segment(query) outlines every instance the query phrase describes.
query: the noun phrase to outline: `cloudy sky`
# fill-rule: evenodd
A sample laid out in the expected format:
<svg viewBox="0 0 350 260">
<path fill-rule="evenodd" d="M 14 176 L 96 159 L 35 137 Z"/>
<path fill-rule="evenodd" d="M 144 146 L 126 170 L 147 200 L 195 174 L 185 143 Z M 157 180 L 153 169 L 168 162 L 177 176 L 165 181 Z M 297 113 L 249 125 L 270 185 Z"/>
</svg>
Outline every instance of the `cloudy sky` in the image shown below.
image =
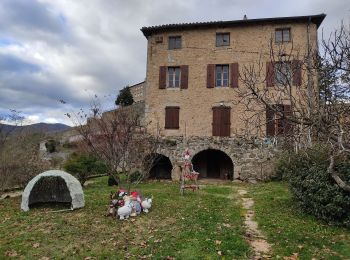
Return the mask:
<svg viewBox="0 0 350 260">
<path fill-rule="evenodd" d="M 53 123 L 57 122 L 71 124 L 64 114 L 88 105 L 95 93 L 102 98 L 105 109 L 111 108 L 118 91 L 124 86 L 137 83 L 145 79 L 146 63 L 146 40 L 140 31 L 140 27 L 170 23 L 242 19 L 245 13 L 250 18 L 293 16 L 326 13 L 327 16 L 321 27 L 327 33 L 338 26 L 342 19 L 349 24 L 350 18 L 350 0 L 263 0 L 179 0 L 175 1 L 161 0 L 85 0 L 81 1 L 67 0 L 0 0 L 0 115 L 6 113 L 11 109 L 16 109 L 28 118 L 28 123 L 45 122 Z M 65 100 L 68 104 L 62 104 L 58 100 Z"/>
</svg>

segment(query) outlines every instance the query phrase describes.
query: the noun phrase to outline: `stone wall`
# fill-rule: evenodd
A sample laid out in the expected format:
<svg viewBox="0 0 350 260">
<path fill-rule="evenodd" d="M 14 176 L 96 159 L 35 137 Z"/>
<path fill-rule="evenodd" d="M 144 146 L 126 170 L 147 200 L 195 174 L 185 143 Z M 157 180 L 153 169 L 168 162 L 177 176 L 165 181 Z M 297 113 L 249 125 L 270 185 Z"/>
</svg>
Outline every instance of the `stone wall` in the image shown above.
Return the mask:
<svg viewBox="0 0 350 260">
<path fill-rule="evenodd" d="M 278 153 L 278 149 L 269 142 L 264 139 L 260 139 L 250 140 L 234 138 L 204 137 L 192 137 L 186 138 L 174 136 L 163 138 L 158 153 L 168 157 L 173 165 L 172 178 L 174 180 L 178 180 L 184 152 L 186 148 L 189 148 L 192 158 L 200 152 L 208 149 L 212 149 L 221 151 L 228 155 L 232 161 L 234 166 L 233 179 L 239 179 L 245 181 L 249 181 L 264 180 L 270 177 L 273 172 L 273 163 L 275 155 Z"/>
</svg>

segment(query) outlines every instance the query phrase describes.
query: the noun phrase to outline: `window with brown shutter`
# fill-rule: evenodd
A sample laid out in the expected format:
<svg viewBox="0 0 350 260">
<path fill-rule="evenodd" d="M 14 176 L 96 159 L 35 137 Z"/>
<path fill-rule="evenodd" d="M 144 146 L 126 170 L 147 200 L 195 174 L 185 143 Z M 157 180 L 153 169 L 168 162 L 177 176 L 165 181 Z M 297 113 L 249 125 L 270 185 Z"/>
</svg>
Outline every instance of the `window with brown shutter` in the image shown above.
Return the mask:
<svg viewBox="0 0 350 260">
<path fill-rule="evenodd" d="M 180 85 L 181 89 L 187 89 L 188 87 L 188 76 L 189 66 L 187 65 L 182 65 L 181 67 L 180 65 L 181 75 L 181 81 Z"/>
<path fill-rule="evenodd" d="M 272 62 L 267 62 L 266 65 L 266 86 L 269 87 L 273 87 L 274 85 L 275 78 L 274 71 L 274 63 Z"/>
<path fill-rule="evenodd" d="M 180 67 L 168 67 L 167 72 L 168 72 L 167 77 L 167 82 L 166 87 L 169 88 L 176 88 L 180 87 L 180 83 L 181 75 L 180 77 L 181 71 Z"/>
<path fill-rule="evenodd" d="M 226 136 L 230 136 L 230 130 L 231 126 L 230 119 L 230 112 L 231 108 L 229 107 L 225 107 L 222 106 L 218 107 L 213 107 L 213 115 L 212 132 L 213 136 L 219 136 L 223 137 Z"/>
<path fill-rule="evenodd" d="M 286 61 L 287 62 L 274 62 L 274 76 L 275 76 L 274 80 L 277 85 L 284 86 L 290 85 L 292 82 L 292 66 L 290 62 Z"/>
<path fill-rule="evenodd" d="M 216 65 L 215 68 L 215 87 L 228 87 L 229 85 L 229 65 L 227 64 L 223 65 Z"/>
<path fill-rule="evenodd" d="M 208 64 L 207 67 L 207 88 L 214 88 L 215 84 L 215 64 Z"/>
<path fill-rule="evenodd" d="M 285 135 L 287 135 L 291 133 L 292 129 L 292 124 L 289 119 L 288 116 L 289 118 L 292 114 L 291 107 L 290 105 L 286 105 L 276 104 L 278 105 L 273 105 L 271 109 L 267 107 L 266 112 L 266 135 L 270 137 Z"/>
<path fill-rule="evenodd" d="M 268 107 L 267 106 L 266 113 L 266 136 L 271 137 L 275 136 L 275 128 L 274 115 L 274 111 Z"/>
<path fill-rule="evenodd" d="M 230 66 L 231 74 L 230 81 L 231 79 L 230 86 L 233 88 L 238 88 L 239 71 L 238 63 L 232 63 Z"/>
<path fill-rule="evenodd" d="M 302 62 L 299 60 L 294 60 L 292 61 L 293 79 L 293 85 L 297 86 L 301 86 L 302 74 Z"/>
<path fill-rule="evenodd" d="M 179 129 L 179 107 L 171 106 L 173 107 L 166 107 L 165 110 L 165 129 Z"/>
<path fill-rule="evenodd" d="M 164 89 L 166 88 L 167 68 L 166 66 L 160 66 L 159 71 L 159 89 Z"/>
</svg>

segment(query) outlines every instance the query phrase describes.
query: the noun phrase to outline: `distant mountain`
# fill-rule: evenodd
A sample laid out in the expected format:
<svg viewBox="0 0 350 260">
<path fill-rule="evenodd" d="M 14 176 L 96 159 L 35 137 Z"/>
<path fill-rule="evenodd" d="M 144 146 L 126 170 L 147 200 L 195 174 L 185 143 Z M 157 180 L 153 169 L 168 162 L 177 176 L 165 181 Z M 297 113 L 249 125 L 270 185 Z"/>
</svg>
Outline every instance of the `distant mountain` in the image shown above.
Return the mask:
<svg viewBox="0 0 350 260">
<path fill-rule="evenodd" d="M 10 132 L 15 133 L 23 132 L 30 133 L 55 133 L 64 131 L 71 128 L 70 126 L 63 124 L 58 123 L 54 124 L 42 123 L 38 123 L 36 124 L 27 125 L 21 126 L 17 126 L 2 124 L 0 124 L 0 131 L 2 131 L 6 133 Z"/>
</svg>

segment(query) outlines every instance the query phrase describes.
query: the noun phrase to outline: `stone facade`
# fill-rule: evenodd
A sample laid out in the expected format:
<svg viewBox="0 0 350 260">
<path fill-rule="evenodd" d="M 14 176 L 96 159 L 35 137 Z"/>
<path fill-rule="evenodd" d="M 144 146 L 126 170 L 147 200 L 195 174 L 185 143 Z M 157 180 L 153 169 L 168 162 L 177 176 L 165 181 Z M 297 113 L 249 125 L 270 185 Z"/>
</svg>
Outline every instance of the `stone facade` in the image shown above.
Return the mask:
<svg viewBox="0 0 350 260">
<path fill-rule="evenodd" d="M 144 87 L 145 81 L 144 81 L 137 84 L 130 86 L 129 87 L 131 93 L 133 97 L 134 102 L 136 103 L 144 101 Z"/>
<path fill-rule="evenodd" d="M 275 156 L 278 152 L 275 146 L 263 140 L 250 140 L 230 138 L 208 137 L 198 137 L 194 136 L 189 138 L 175 137 L 163 137 L 161 147 L 158 151 L 161 154 L 169 158 L 173 168 L 172 175 L 172 180 L 178 180 L 182 165 L 182 160 L 185 149 L 189 147 L 192 158 L 193 158 L 198 154 L 209 149 L 221 151 L 228 155 L 234 166 L 233 179 L 239 179 L 243 181 L 258 180 L 264 180 L 268 178 L 273 174 L 270 163 L 273 162 Z"/>
<path fill-rule="evenodd" d="M 238 94 L 232 87 L 219 87 L 207 88 L 207 69 L 209 64 L 229 64 L 238 63 L 238 72 L 244 67 L 256 64 L 258 60 L 264 64 L 270 61 L 270 45 L 272 41 L 272 48 L 280 48 L 282 44 L 286 52 L 303 57 L 308 52 L 308 45 L 312 51 L 317 50 L 317 29 L 325 15 L 309 17 L 262 19 L 243 21 L 221 22 L 156 26 L 141 29 L 148 41 L 147 54 L 147 75 L 144 89 L 145 101 L 145 118 L 150 133 L 159 133 L 165 138 L 159 153 L 168 156 L 173 166 L 173 179 L 177 179 L 180 165 L 179 161 L 185 148 L 191 149 L 193 156 L 201 151 L 209 149 L 220 150 L 229 156 L 234 165 L 234 179 L 239 178 L 245 180 L 252 179 L 264 179 L 271 160 L 276 151 L 273 147 L 263 144 L 263 141 L 251 142 L 241 138 L 245 135 L 247 126 L 242 118 L 243 113 L 247 113 L 244 105 L 238 102 Z M 160 66 L 177 67 L 184 65 L 188 67 L 188 82 L 186 88 L 160 88 Z M 219 106 L 230 107 L 230 133 L 228 137 L 213 137 L 213 107 L 221 107 Z M 165 107 L 179 107 L 179 129 L 165 129 Z M 277 28 L 290 28 L 291 41 L 277 44 L 274 40 L 275 32 Z M 216 47 L 216 33 L 230 33 L 229 46 Z M 181 36 L 181 48 L 169 50 L 168 45 L 169 36 Z M 249 126 L 255 130 L 251 132 L 251 138 L 258 140 L 265 138 L 265 130 L 254 126 Z M 244 88 L 242 83 L 239 79 L 237 88 Z M 304 73 L 302 81 L 308 81 Z M 266 66 L 261 70 L 266 72 Z M 265 84 L 261 84 L 262 89 Z"/>
</svg>

